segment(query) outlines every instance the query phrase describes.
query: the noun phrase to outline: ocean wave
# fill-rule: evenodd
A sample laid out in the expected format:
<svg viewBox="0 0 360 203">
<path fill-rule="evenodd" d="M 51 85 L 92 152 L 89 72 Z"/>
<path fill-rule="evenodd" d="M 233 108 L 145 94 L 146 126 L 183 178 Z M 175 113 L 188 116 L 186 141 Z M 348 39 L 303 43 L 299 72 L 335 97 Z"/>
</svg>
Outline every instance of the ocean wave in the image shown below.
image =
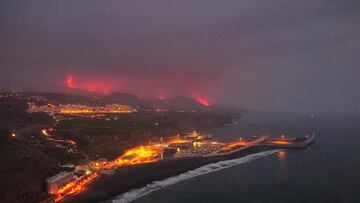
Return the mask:
<svg viewBox="0 0 360 203">
<path fill-rule="evenodd" d="M 253 160 L 270 155 L 277 152 L 279 150 L 269 150 L 267 151 L 261 152 L 245 156 L 245 157 L 229 160 L 222 161 L 205 165 L 200 167 L 175 176 L 170 177 L 160 181 L 154 181 L 144 187 L 137 189 L 133 189 L 112 199 L 111 203 L 127 203 L 135 200 L 148 194 L 152 192 L 163 188 L 167 186 L 175 184 L 181 181 L 191 179 L 191 178 L 206 174 L 227 168 L 237 165 L 246 163 Z"/>
</svg>

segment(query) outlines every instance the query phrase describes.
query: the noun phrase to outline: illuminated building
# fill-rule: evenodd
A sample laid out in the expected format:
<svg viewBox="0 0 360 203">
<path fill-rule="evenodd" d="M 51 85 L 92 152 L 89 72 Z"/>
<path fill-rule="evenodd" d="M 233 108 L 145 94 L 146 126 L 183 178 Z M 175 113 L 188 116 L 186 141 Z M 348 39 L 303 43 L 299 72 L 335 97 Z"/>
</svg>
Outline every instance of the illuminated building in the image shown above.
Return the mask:
<svg viewBox="0 0 360 203">
<path fill-rule="evenodd" d="M 61 172 L 52 177 L 51 177 L 46 180 L 48 193 L 53 194 L 57 194 L 59 190 L 65 186 L 69 183 L 75 180 L 74 176 L 74 172 L 68 172 L 62 171 L 64 172 Z"/>
<path fill-rule="evenodd" d="M 27 112 L 29 113 L 40 112 L 44 112 L 50 114 L 48 115 L 61 114 L 96 114 L 117 113 L 130 113 L 137 112 L 137 109 L 127 105 L 117 104 L 111 104 L 103 106 L 97 106 L 81 105 L 77 104 L 57 105 L 53 105 L 51 104 L 40 106 L 34 104 L 29 102 L 28 104 L 28 108 Z"/>
<path fill-rule="evenodd" d="M 213 142 L 192 142 L 192 144 L 189 148 L 181 150 L 177 150 L 176 153 L 173 154 L 174 157 L 198 157 L 202 156 L 207 155 L 216 151 L 225 145 L 223 143 Z"/>
<path fill-rule="evenodd" d="M 97 170 L 101 169 L 106 168 L 107 164 L 108 166 L 108 161 L 105 159 L 101 158 L 95 161 L 90 162 L 89 167 L 91 168 L 89 169 Z"/>
<path fill-rule="evenodd" d="M 75 168 L 75 172 L 79 172 L 78 173 L 80 172 L 84 172 L 85 173 L 90 170 L 90 168 L 89 164 L 83 164 L 79 165 L 76 165 Z"/>
<path fill-rule="evenodd" d="M 178 142 L 172 143 L 168 145 L 168 148 L 177 148 L 184 149 L 191 148 L 192 146 L 192 142 L 190 141 L 186 141 L 188 142 Z"/>
</svg>

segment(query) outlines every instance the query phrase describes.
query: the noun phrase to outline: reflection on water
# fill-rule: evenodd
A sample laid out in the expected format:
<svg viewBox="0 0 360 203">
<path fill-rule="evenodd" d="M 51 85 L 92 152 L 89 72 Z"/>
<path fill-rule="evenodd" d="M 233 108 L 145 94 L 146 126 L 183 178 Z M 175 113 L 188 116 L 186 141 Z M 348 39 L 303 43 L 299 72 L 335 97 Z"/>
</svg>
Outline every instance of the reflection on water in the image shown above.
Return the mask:
<svg viewBox="0 0 360 203">
<path fill-rule="evenodd" d="M 286 151 L 282 150 L 280 151 L 276 154 L 276 155 L 280 161 L 285 161 L 286 159 Z"/>
</svg>

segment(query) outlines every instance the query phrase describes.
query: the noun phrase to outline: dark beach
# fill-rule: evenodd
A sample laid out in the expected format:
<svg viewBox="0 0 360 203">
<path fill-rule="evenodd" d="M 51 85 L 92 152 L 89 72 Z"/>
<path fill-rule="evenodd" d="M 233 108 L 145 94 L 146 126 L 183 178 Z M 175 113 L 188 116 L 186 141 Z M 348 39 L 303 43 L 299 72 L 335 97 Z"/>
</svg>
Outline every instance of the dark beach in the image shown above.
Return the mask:
<svg viewBox="0 0 360 203">
<path fill-rule="evenodd" d="M 104 201 L 133 189 L 144 186 L 154 181 L 158 181 L 173 176 L 195 169 L 204 165 L 220 161 L 238 158 L 263 151 L 273 149 L 273 147 L 267 146 L 253 146 L 227 155 L 214 157 L 191 158 L 162 161 L 146 164 L 123 167 L 116 170 L 115 174 L 110 176 L 104 175 L 100 176 L 97 180 L 90 184 L 80 193 L 66 198 L 60 202 L 67 203 L 75 202 L 78 203 L 87 203 Z"/>
</svg>

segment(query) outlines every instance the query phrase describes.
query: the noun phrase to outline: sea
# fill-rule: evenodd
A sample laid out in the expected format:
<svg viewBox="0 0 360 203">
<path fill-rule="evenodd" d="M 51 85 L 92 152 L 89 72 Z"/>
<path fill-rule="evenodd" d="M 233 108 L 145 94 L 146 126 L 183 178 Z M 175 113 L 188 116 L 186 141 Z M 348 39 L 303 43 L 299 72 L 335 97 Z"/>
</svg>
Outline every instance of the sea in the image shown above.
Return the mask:
<svg viewBox="0 0 360 203">
<path fill-rule="evenodd" d="M 142 188 L 138 188 L 112 198 L 113 203 L 131 202 L 138 203 L 154 202 L 159 203 L 175 203 L 192 202 L 196 203 L 245 202 L 360 202 L 360 114 L 311 114 L 268 113 L 260 112 L 246 112 L 241 119 L 230 125 L 204 131 L 201 133 L 212 134 L 217 140 L 228 141 L 252 135 L 268 134 L 272 137 L 278 137 L 283 134 L 288 137 L 303 136 L 304 132 L 315 131 L 317 139 L 307 150 L 271 150 L 236 159 L 213 163 L 161 181 L 156 181 Z"/>
</svg>

